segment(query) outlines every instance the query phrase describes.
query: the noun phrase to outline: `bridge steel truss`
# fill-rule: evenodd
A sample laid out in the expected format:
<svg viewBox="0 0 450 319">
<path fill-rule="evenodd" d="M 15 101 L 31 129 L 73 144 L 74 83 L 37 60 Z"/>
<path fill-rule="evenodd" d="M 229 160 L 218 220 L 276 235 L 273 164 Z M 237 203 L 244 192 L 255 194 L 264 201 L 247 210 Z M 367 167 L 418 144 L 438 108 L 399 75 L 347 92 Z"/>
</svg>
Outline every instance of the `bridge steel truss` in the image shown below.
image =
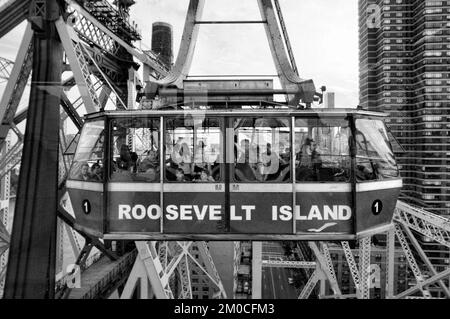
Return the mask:
<svg viewBox="0 0 450 319">
<path fill-rule="evenodd" d="M 177 62 L 171 69 L 159 60 L 156 54 L 135 48 L 129 39 L 125 39 L 95 17 L 93 11 L 72 0 L 65 0 L 72 16 L 60 15 L 50 21 L 55 25 L 65 56 L 65 69 L 73 74 L 61 84 L 64 88 L 78 88 L 78 98 L 72 100 L 64 91 L 60 92 L 60 123 L 70 119 L 78 129 L 82 128 L 82 111 L 93 112 L 104 108 L 108 103 L 119 110 L 130 106 L 129 97 L 130 79 L 128 70 L 135 65 L 130 56 L 140 61 L 149 71 L 148 76 L 161 84 L 181 84 L 188 74 L 197 36 L 204 0 L 191 0 L 189 6 Z M 103 280 L 85 294 L 91 298 L 153 298 L 192 298 L 192 269 L 199 270 L 209 281 L 214 291 L 213 298 L 233 298 L 227 294 L 206 242 L 135 242 L 136 250 L 134 262 L 118 263 Z M 0 289 L 5 281 L 11 234 L 9 205 L 10 197 L 10 173 L 20 162 L 24 147 L 24 134 L 16 126 L 26 118 L 33 103 L 18 112 L 19 105 L 33 68 L 35 28 L 41 27 L 47 1 L 10 0 L 0 8 L 0 38 L 24 20 L 29 20 L 14 63 L 0 57 L 0 78 L 8 81 L 0 102 L 0 176 L 2 187 L 0 206 Z M 398 202 L 391 228 L 383 233 L 386 237 L 385 254 L 385 298 L 432 298 L 437 290 L 449 299 L 448 280 L 450 269 L 437 269 L 430 260 L 416 237 L 425 236 L 439 245 L 450 248 L 450 220 L 402 202 Z M 308 242 L 307 246 L 313 258 L 307 261 L 304 251 L 298 255 L 305 257 L 298 261 L 276 260 L 264 260 L 256 244 L 253 259 L 253 297 L 261 296 L 261 267 L 303 268 L 310 276 L 298 293 L 298 299 L 308 299 L 320 282 L 318 296 L 322 298 L 370 298 L 374 288 L 370 271 L 373 260 L 371 253 L 372 243 L 370 236 L 358 239 L 359 251 L 351 249 L 349 242 L 341 242 L 342 251 L 357 294 L 343 295 L 330 249 L 335 244 L 323 242 Z M 66 237 L 69 242 L 75 262 L 79 267 L 82 278 L 100 259 L 105 258 L 113 262 L 120 258 L 102 241 L 74 228 L 74 219 L 70 201 L 64 189 L 64 184 L 72 158 L 62 154 L 71 141 L 66 141 L 66 133 L 60 124 L 57 186 L 58 190 L 57 229 L 54 241 L 56 272 L 56 294 L 46 291 L 46 296 L 67 298 L 71 293 L 70 282 L 76 274 L 64 274 L 62 245 Z M 284 88 L 295 87 L 312 99 L 313 88 L 310 81 L 300 80 L 278 1 L 274 0 L 275 10 L 271 0 L 257 0 L 277 70 Z M 413 286 L 399 293 L 395 293 L 395 255 L 398 250 L 405 256 L 416 281 Z M 122 49 L 129 54 L 125 70 L 119 53 Z M 193 256 L 194 247 L 199 253 L 199 259 Z M 118 285 L 117 276 L 124 276 Z M 119 83 L 126 79 L 125 87 Z"/>
</svg>

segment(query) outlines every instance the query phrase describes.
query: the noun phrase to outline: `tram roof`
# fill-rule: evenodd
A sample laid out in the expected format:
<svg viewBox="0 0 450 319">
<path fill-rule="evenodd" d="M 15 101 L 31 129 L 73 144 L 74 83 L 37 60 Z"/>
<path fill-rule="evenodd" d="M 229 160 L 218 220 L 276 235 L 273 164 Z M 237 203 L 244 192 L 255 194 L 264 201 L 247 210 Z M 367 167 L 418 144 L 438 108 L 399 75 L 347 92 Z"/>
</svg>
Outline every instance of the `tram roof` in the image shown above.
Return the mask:
<svg viewBox="0 0 450 319">
<path fill-rule="evenodd" d="M 126 110 L 107 110 L 85 115 L 85 119 L 87 120 L 105 116 L 110 117 L 124 117 L 155 116 L 163 116 L 186 115 L 186 111 L 195 116 L 196 114 L 203 115 L 232 116 L 294 116 L 315 117 L 328 116 L 345 117 L 351 115 L 358 115 L 376 117 L 388 117 L 387 113 L 369 111 L 365 110 L 346 108 L 320 109 L 303 109 L 275 108 L 269 109 L 194 109 L 160 110 L 144 110 L 140 109 Z"/>
</svg>

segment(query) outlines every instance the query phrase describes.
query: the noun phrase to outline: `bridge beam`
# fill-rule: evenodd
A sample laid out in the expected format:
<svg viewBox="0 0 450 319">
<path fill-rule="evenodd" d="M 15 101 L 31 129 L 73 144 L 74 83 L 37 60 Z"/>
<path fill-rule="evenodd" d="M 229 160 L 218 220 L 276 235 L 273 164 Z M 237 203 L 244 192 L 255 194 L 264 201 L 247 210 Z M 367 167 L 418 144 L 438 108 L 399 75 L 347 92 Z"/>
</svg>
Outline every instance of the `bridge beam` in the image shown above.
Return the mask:
<svg viewBox="0 0 450 319">
<path fill-rule="evenodd" d="M 33 42 L 33 63 L 32 80 L 20 176 L 17 197 L 17 204 L 12 232 L 8 267 L 6 277 L 5 298 L 12 299 L 21 299 L 25 298 L 44 299 L 55 298 L 55 288 L 56 235 L 58 196 L 57 186 L 58 182 L 58 164 L 60 99 L 63 50 L 54 25 L 54 20 L 60 16 L 62 9 L 57 1 L 41 1 L 42 6 L 32 18 L 42 22 L 42 29 L 35 26 Z"/>
</svg>

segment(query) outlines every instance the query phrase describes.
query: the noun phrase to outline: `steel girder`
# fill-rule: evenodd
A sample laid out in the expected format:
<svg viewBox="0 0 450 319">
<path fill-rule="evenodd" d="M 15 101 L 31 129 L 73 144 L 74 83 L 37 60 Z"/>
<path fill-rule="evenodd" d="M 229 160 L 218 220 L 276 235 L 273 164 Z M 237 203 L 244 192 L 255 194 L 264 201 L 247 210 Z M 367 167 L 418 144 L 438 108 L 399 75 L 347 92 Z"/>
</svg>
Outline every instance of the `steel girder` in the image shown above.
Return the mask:
<svg viewBox="0 0 450 319">
<path fill-rule="evenodd" d="M 226 298 L 226 294 L 219 275 L 215 267 L 206 242 L 136 242 L 138 253 L 146 261 L 144 262 L 138 258 L 126 284 L 125 289 L 119 297 L 122 299 L 130 298 L 136 285 L 137 280 L 149 280 L 153 294 L 157 298 L 173 298 L 176 296 L 179 298 L 192 298 L 192 284 L 191 277 L 192 269 L 199 271 L 205 275 L 204 279 L 208 278 L 218 291 L 212 295 L 215 298 Z M 178 274 L 181 289 L 175 291 L 171 286 Z M 197 247 L 199 252 L 199 260 L 192 255 L 190 251 L 192 247 Z M 118 297 L 118 292 L 115 296 Z"/>
<path fill-rule="evenodd" d="M 405 255 L 407 259 L 409 265 L 413 273 L 416 280 L 419 284 L 423 282 L 424 278 L 420 269 L 414 257 L 406 239 L 404 236 L 403 232 L 400 225 L 396 223 L 395 228 L 395 232 L 398 239 Z M 421 288 L 421 291 L 424 297 L 431 297 L 431 295 L 429 291 Z"/>
<path fill-rule="evenodd" d="M 322 270 L 329 282 L 332 290 L 333 290 L 334 294 L 338 296 L 342 295 L 341 291 L 337 282 L 335 274 L 333 265 L 328 262 L 328 258 L 320 251 L 316 243 L 314 242 L 308 242 L 309 247 L 310 247 L 314 254 L 318 263 L 319 263 L 320 269 Z"/>
<path fill-rule="evenodd" d="M 219 290 L 215 297 L 222 299 L 226 299 L 227 295 L 223 286 L 221 278 L 217 270 L 213 259 L 210 253 L 207 243 L 202 241 L 203 242 L 195 242 L 195 245 L 198 247 L 200 259 L 204 262 L 205 268 L 191 255 L 190 256 L 193 261 L 214 284 Z"/>
<path fill-rule="evenodd" d="M 76 82 L 84 103 L 86 110 L 90 113 L 99 111 L 100 109 L 99 101 L 90 76 L 91 75 L 82 44 L 72 27 L 66 24 L 61 16 L 55 23 L 57 29 L 66 54 L 69 60 Z"/>
<path fill-rule="evenodd" d="M 322 271 L 318 268 L 316 268 L 316 269 L 309 278 L 306 284 L 300 293 L 298 297 L 298 299 L 308 299 L 312 292 L 318 281 L 324 278 Z"/>
<path fill-rule="evenodd" d="M 349 267 L 352 278 L 356 288 L 359 289 L 360 281 L 360 280 L 357 263 L 356 263 L 351 249 L 348 242 L 346 241 L 342 241 L 341 243 L 346 259 L 347 263 Z"/>
<path fill-rule="evenodd" d="M 163 62 L 158 59 L 156 55 L 151 52 L 144 52 L 139 50 L 126 42 L 104 25 L 96 19 L 84 8 L 74 1 L 70 0 L 66 0 L 72 9 L 76 10 L 75 28 L 86 39 L 95 43 L 101 43 L 101 46 L 111 53 L 116 55 L 119 46 L 123 47 L 126 51 L 154 70 L 163 77 L 168 74 L 168 67 Z"/>
<path fill-rule="evenodd" d="M 290 261 L 282 260 L 284 261 L 276 260 L 262 260 L 262 266 L 264 267 L 285 268 L 290 268 L 305 269 L 303 268 L 315 269 L 316 267 L 316 262 L 308 261 Z"/>
<path fill-rule="evenodd" d="M 357 293 L 359 299 L 369 299 L 370 297 L 369 271 L 370 267 L 371 247 L 371 237 L 364 237 L 359 240 L 359 275 L 360 281 Z"/>
<path fill-rule="evenodd" d="M 409 228 L 402 225 L 402 228 L 406 234 L 415 249 L 433 276 L 437 275 L 438 273 L 435 268 L 430 261 L 417 240 L 410 229 Z M 449 297 L 450 299 L 450 292 L 448 288 L 442 280 L 439 280 L 438 283 L 441 288 L 444 292 L 448 299 Z"/>
<path fill-rule="evenodd" d="M 7 59 L 0 57 L 0 81 L 1 79 L 5 80 L 9 79 L 14 63 L 14 62 L 11 61 Z M 1 80 L 0 82 L 1 84 Z"/>
<path fill-rule="evenodd" d="M 450 220 L 444 217 L 428 212 L 424 210 L 407 204 L 398 200 L 394 216 L 394 220 L 398 222 L 443 245 L 450 248 Z"/>
<path fill-rule="evenodd" d="M 0 149 L 2 148 L 10 127 L 14 120 L 15 115 L 31 72 L 33 56 L 33 33 L 30 22 L 28 23 L 13 67 L 6 87 L 0 102 Z"/>
<path fill-rule="evenodd" d="M 34 18 L 41 22 L 42 29 L 34 30 L 35 34 L 33 38 L 33 67 L 29 109 L 26 128 L 16 205 L 5 286 L 5 298 L 54 298 L 55 277 L 57 208 L 57 190 L 58 176 L 57 171 L 59 139 L 59 103 L 61 86 L 62 62 L 62 46 L 56 36 L 55 30 L 51 28 L 52 21 L 60 15 L 61 9 L 56 1 L 45 1 L 39 9 L 36 2 L 35 10 L 42 9 Z"/>
<path fill-rule="evenodd" d="M 386 299 L 392 299 L 394 295 L 394 282 L 395 260 L 395 230 L 393 226 L 386 232 L 386 263 L 385 263 L 387 275 L 386 276 Z"/>
<path fill-rule="evenodd" d="M 0 38 L 2 37 L 17 26 L 28 17 L 28 13 L 30 4 L 31 4 L 31 0 L 10 0 L 6 3 L 0 7 Z"/>
<path fill-rule="evenodd" d="M 10 237 L 9 230 L 11 227 L 9 219 L 10 215 L 9 207 L 10 189 L 10 174 L 6 173 L 0 180 L 3 184 L 1 188 L 0 201 L 1 206 L 0 209 L 1 214 L 0 225 L 0 243 L 2 243 L 0 250 L 0 288 L 4 288 L 4 280 L 6 273 L 8 256 L 4 253 L 9 249 L 10 241 Z M 11 139 L 7 138 L 4 149 L 0 151 L 1 152 L 8 152 L 10 147 L 10 140 Z"/>
</svg>

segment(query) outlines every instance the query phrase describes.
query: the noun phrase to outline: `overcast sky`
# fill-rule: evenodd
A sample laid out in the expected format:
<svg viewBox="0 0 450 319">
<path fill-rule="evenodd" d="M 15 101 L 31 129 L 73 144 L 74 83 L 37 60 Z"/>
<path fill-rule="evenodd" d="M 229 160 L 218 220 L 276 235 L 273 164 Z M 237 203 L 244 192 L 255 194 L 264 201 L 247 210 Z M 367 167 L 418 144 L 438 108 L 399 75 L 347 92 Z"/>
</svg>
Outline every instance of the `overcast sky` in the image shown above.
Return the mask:
<svg viewBox="0 0 450 319">
<path fill-rule="evenodd" d="M 336 91 L 336 104 L 341 107 L 355 107 L 358 102 L 358 15 L 357 0 L 279 0 L 301 77 L 307 79 L 313 79 L 317 88 L 326 84 L 328 91 Z M 276 74 L 264 30 L 262 25 L 202 25 L 199 36 L 190 75 L 218 74 Z M 174 32 L 174 53 L 176 57 L 189 0 L 136 0 L 137 4 L 132 8 L 131 16 L 142 31 L 143 41 L 135 45 L 149 50 L 151 42 L 151 24 L 157 20 L 172 23 Z M 206 0 L 203 16 L 203 20 L 261 20 L 256 0 Z M 14 60 L 24 29 L 24 23 L 0 40 L 0 56 Z"/>
</svg>

